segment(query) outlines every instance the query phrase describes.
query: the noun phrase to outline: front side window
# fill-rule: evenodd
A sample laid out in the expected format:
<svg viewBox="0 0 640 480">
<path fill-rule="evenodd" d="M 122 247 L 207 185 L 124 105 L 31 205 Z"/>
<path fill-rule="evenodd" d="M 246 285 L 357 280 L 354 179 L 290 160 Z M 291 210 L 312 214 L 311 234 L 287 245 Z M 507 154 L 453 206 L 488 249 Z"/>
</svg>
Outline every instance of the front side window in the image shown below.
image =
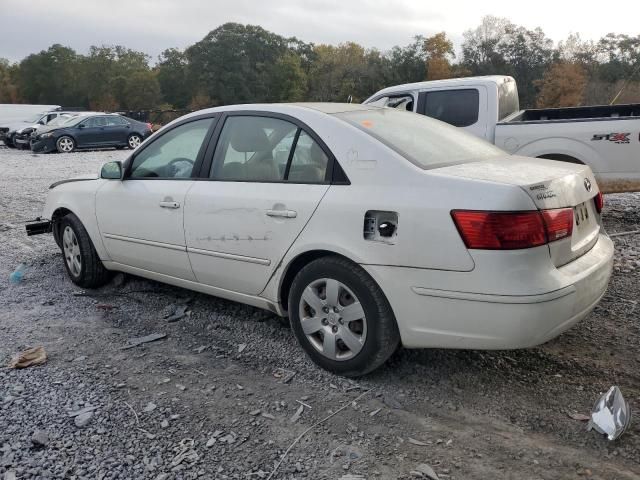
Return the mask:
<svg viewBox="0 0 640 480">
<path fill-rule="evenodd" d="M 206 118 L 178 126 L 158 138 L 150 144 L 134 157 L 129 177 L 133 179 L 158 178 L 187 178 L 191 177 L 194 165 L 213 120 L 212 118 Z"/>
<path fill-rule="evenodd" d="M 84 122 L 84 126 L 87 128 L 95 128 L 102 127 L 106 126 L 107 122 L 105 117 L 93 117 L 88 119 Z"/>
<path fill-rule="evenodd" d="M 343 120 L 376 139 L 422 169 L 438 168 L 444 166 L 483 160 L 487 158 L 504 155 L 503 151 L 488 142 L 460 129 L 455 128 L 422 115 L 385 108 L 373 108 L 369 110 L 359 110 L 334 114 Z"/>
<path fill-rule="evenodd" d="M 231 116 L 226 121 L 220 135 L 214 156 L 213 165 L 210 177 L 215 179 L 241 181 L 279 181 L 284 180 L 286 167 L 297 126 L 287 121 L 269 117 L 247 116 Z"/>
<path fill-rule="evenodd" d="M 478 121 L 479 109 L 479 93 L 477 89 L 460 89 L 456 90 L 447 90 L 426 92 L 425 115 L 458 127 L 464 127 L 472 125 Z"/>
</svg>

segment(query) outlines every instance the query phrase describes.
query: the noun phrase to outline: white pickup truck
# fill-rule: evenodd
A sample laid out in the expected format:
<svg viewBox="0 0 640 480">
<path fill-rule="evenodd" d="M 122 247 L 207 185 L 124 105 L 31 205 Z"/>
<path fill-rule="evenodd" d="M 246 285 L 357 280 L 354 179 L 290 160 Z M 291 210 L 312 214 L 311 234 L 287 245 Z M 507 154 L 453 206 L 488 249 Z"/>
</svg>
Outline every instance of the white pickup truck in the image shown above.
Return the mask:
<svg viewBox="0 0 640 480">
<path fill-rule="evenodd" d="M 629 191 L 640 191 L 640 104 L 520 110 L 516 81 L 510 76 L 485 76 L 421 82 L 390 87 L 379 91 L 368 99 L 364 103 L 404 109 L 429 116 L 465 129 L 514 154 L 586 164 L 594 171 L 601 190 L 607 193 Z"/>
</svg>

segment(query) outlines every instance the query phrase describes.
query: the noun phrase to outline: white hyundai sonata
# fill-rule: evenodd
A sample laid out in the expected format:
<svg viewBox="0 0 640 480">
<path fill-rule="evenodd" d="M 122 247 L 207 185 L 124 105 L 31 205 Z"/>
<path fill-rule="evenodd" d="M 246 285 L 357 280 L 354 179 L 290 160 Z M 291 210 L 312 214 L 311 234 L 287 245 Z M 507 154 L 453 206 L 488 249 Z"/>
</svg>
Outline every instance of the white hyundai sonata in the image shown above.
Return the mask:
<svg viewBox="0 0 640 480">
<path fill-rule="evenodd" d="M 533 346 L 553 338 L 589 314 L 605 292 L 612 269 L 613 245 L 601 225 L 602 198 L 591 170 L 583 165 L 511 156 L 484 141 L 438 121 L 419 115 L 390 109 L 348 104 L 282 104 L 230 106 L 200 111 L 173 121 L 143 143 L 125 163 L 105 163 L 99 177 L 68 180 L 51 185 L 42 220 L 27 226 L 29 234 L 52 232 L 63 253 L 65 267 L 73 283 L 88 289 L 107 283 L 110 271 L 121 271 L 263 308 L 288 317 L 298 342 L 318 365 L 342 375 L 357 376 L 379 367 L 399 345 L 410 348 L 512 349 Z"/>
</svg>

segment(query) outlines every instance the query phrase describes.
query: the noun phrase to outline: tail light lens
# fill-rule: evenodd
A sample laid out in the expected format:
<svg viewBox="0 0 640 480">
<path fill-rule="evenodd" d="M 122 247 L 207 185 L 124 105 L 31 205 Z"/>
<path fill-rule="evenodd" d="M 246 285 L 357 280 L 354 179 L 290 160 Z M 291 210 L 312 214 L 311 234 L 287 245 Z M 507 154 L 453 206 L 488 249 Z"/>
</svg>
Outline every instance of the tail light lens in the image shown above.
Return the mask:
<svg viewBox="0 0 640 480">
<path fill-rule="evenodd" d="M 474 249 L 509 250 L 529 248 L 542 245 L 571 236 L 573 228 L 573 210 L 572 208 L 538 211 L 506 212 L 455 210 L 450 213 L 467 248 Z"/>
<path fill-rule="evenodd" d="M 604 200 L 602 192 L 600 192 L 594 197 L 594 201 L 596 209 L 598 213 L 601 213 L 604 206 Z"/>
</svg>

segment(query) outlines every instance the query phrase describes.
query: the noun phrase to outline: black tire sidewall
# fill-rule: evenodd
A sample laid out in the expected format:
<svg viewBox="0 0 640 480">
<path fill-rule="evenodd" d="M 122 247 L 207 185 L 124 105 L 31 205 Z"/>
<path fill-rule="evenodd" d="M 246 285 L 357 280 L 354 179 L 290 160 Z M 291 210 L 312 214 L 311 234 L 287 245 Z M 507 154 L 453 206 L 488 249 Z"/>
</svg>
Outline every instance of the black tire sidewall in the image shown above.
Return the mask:
<svg viewBox="0 0 640 480">
<path fill-rule="evenodd" d="M 294 280 L 290 291 L 288 308 L 291 326 L 297 339 L 312 360 L 325 369 L 338 374 L 348 376 L 358 376 L 363 375 L 376 368 L 380 364 L 384 362 L 389 355 L 383 354 L 385 358 L 380 362 L 380 354 L 389 344 L 394 343 L 391 352 L 397 347 L 399 337 L 396 324 L 387 301 L 382 291 L 368 274 L 357 265 L 345 262 L 320 259 L 309 264 L 300 271 Z M 299 304 L 303 291 L 311 282 L 323 278 L 331 278 L 339 281 L 349 288 L 355 295 L 362 305 L 367 322 L 367 333 L 362 350 L 355 356 L 349 360 L 339 361 L 328 359 L 315 349 L 302 330 L 299 314 Z"/>
<path fill-rule="evenodd" d="M 69 214 L 61 219 L 59 226 L 59 235 L 61 239 L 64 267 L 72 282 L 75 284 L 85 288 L 92 288 L 103 282 L 96 282 L 96 271 L 105 271 L 96 253 L 88 233 L 78 218 L 73 214 Z M 69 269 L 64 252 L 64 238 L 63 240 L 64 231 L 67 226 L 71 227 L 76 237 L 80 249 L 81 265 L 80 275 L 76 276 Z"/>
</svg>

